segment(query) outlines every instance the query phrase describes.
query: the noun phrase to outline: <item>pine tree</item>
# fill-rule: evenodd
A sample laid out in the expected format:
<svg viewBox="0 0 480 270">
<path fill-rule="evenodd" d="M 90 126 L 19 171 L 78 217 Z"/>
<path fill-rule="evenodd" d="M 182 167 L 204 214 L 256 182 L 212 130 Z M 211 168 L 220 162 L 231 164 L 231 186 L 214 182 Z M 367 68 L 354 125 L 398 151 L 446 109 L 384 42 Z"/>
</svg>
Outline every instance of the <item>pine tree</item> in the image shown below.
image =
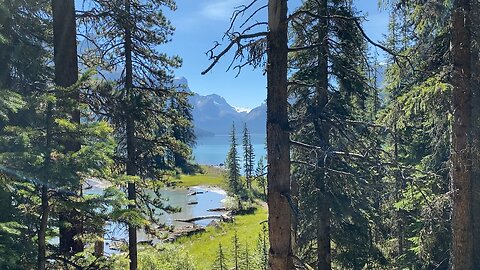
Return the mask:
<svg viewBox="0 0 480 270">
<path fill-rule="evenodd" d="M 78 79 L 78 68 L 75 11 L 75 5 L 74 0 L 52 0 L 53 35 L 53 39 L 55 71 L 55 84 L 60 87 L 66 88 L 70 87 L 76 83 Z M 81 214 L 74 208 L 60 214 L 60 249 L 62 253 L 66 254 L 82 252 L 84 248 L 79 236 L 83 231 L 81 218 Z M 78 104 L 80 97 L 80 93 L 78 89 L 72 89 L 68 92 L 58 92 L 65 95 L 58 97 L 61 106 L 65 104 L 64 108 L 59 108 L 66 111 L 70 116 L 70 121 L 76 125 L 80 125 L 80 112 L 78 108 Z M 81 146 L 78 140 L 74 137 L 70 137 L 66 136 L 64 144 L 65 152 L 76 152 L 80 150 Z M 83 183 L 72 183 L 73 186 L 77 186 L 77 193 Z"/>
<path fill-rule="evenodd" d="M 266 175 L 266 168 L 264 165 L 264 158 L 265 157 L 261 156 L 257 163 L 257 167 L 255 171 L 255 177 L 254 177 L 258 183 L 259 186 L 262 190 L 263 196 L 263 200 L 267 201 L 267 183 L 265 175 Z"/>
<path fill-rule="evenodd" d="M 248 242 L 245 242 L 244 250 L 243 248 L 241 253 L 240 260 L 240 269 L 243 270 L 251 270 L 253 269 L 252 256 L 250 252 L 250 250 Z"/>
<path fill-rule="evenodd" d="M 233 269 L 236 270 L 240 270 L 241 264 L 241 249 L 237 231 L 235 230 L 234 234 L 232 238 L 232 259 Z"/>
<path fill-rule="evenodd" d="M 224 253 L 221 243 L 219 243 L 219 245 L 216 257 L 214 262 L 211 268 L 213 270 L 227 270 L 229 269 L 227 265 L 227 259 Z"/>
<path fill-rule="evenodd" d="M 132 203 L 129 207 L 134 218 L 129 220 L 129 239 L 130 269 L 137 269 L 137 246 L 136 231 L 143 221 L 136 217 L 147 217 L 156 221 L 150 206 L 161 207 L 162 203 L 158 192 L 154 195 L 145 191 L 149 188 L 158 191 L 158 185 L 153 186 L 147 181 L 141 181 L 146 186 L 139 186 L 138 179 L 163 179 L 164 171 L 173 169 L 176 162 L 181 163 L 182 158 L 187 159 L 190 152 L 188 148 L 193 142 L 190 109 L 187 102 L 188 93 L 172 88 L 172 68 L 180 67 L 181 61 L 179 57 L 170 57 L 159 51 L 159 46 L 169 41 L 173 28 L 162 11 L 163 8 L 175 9 L 175 3 L 171 1 L 154 0 L 146 1 L 129 0 L 117 1 L 95 0 L 92 4 L 92 10 L 83 12 L 80 17 L 84 18 L 88 29 L 94 28 L 96 33 L 85 33 L 98 44 L 99 51 L 88 50 L 86 65 L 92 67 L 99 62 L 103 65 L 99 68 L 102 72 L 116 70 L 123 70 L 117 81 L 100 83 L 99 91 L 91 96 L 91 105 L 99 115 L 107 118 L 115 127 L 120 146 L 117 153 L 125 161 L 121 165 L 130 180 L 128 184 L 128 196 Z M 141 201 L 136 200 L 138 192 L 142 194 Z M 142 216 L 137 215 L 139 211 L 143 212 Z"/>
<path fill-rule="evenodd" d="M 246 183 L 246 188 L 250 190 L 252 189 L 252 180 L 254 169 L 254 162 L 255 158 L 253 146 L 251 142 L 251 137 L 247 127 L 247 126 L 246 122 L 244 125 L 242 143 L 243 150 L 244 172 Z"/>
<path fill-rule="evenodd" d="M 256 250 L 256 257 L 257 257 L 255 265 L 257 269 L 262 270 L 267 270 L 269 266 L 269 245 L 268 234 L 268 230 L 264 222 L 262 225 L 262 229 L 259 234 L 258 236 Z"/>
<path fill-rule="evenodd" d="M 226 163 L 227 173 L 227 179 L 229 186 L 230 191 L 235 195 L 240 196 L 242 195 L 242 191 L 243 187 L 240 176 L 240 164 L 237 150 L 237 146 L 236 133 L 235 125 L 233 122 L 232 129 L 230 135 L 230 147 L 229 151 L 227 155 Z"/>
<path fill-rule="evenodd" d="M 290 197 L 290 153 L 288 116 L 287 71 L 288 43 L 287 0 L 268 0 L 268 23 L 269 29 L 267 59 L 267 133 L 268 184 L 268 198 L 270 246 L 269 267 L 273 270 L 288 270 L 293 269 L 291 234 L 290 228 L 292 216 L 291 206 L 288 201 Z"/>
<path fill-rule="evenodd" d="M 366 111 L 367 99 L 371 88 L 367 75 L 370 71 L 368 59 L 366 42 L 362 33 L 361 22 L 344 18 L 356 18 L 356 14 L 351 1 L 323 1 L 305 1 L 301 7 L 293 13 L 292 33 L 294 38 L 289 66 L 295 69 L 290 79 L 290 97 L 293 104 L 290 113 L 293 140 L 292 201 L 296 219 L 292 223 L 293 237 L 296 241 L 295 249 L 302 261 L 321 270 L 332 269 L 332 261 L 344 268 L 362 267 L 370 261 L 380 263 L 384 261 L 382 253 L 371 242 L 370 234 L 376 222 L 371 219 L 374 211 L 373 202 L 378 196 L 377 189 L 365 186 L 364 181 L 377 183 L 380 179 L 377 166 L 379 158 L 380 147 L 373 130 L 368 123 L 371 113 Z M 316 254 L 308 250 L 313 241 L 317 245 Z M 332 252 L 332 240 L 336 245 L 336 251 Z M 363 154 L 358 153 L 368 153 L 368 157 L 362 158 Z"/>
</svg>

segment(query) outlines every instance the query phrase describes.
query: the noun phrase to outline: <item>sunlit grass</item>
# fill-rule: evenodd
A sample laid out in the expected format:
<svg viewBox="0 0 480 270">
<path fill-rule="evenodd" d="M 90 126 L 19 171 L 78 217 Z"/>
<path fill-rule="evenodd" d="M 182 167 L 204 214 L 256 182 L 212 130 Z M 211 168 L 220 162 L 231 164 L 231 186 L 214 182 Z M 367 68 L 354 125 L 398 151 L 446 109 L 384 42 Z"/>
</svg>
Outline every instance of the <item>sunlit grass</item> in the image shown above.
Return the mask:
<svg viewBox="0 0 480 270">
<path fill-rule="evenodd" d="M 267 209 L 260 207 L 252 214 L 237 216 L 236 215 L 234 223 L 220 223 L 218 227 L 208 227 L 206 232 L 192 236 L 178 239 L 177 243 L 181 245 L 192 258 L 198 269 L 210 269 L 211 266 L 215 259 L 219 244 L 221 242 L 227 257 L 231 257 L 232 239 L 236 230 L 240 241 L 240 244 L 243 248 L 247 242 L 252 253 L 256 248 L 258 236 L 262 229 L 262 222 L 267 220 Z"/>
<path fill-rule="evenodd" d="M 224 177 L 224 171 L 223 169 L 211 166 L 205 166 L 203 165 L 201 166 L 203 173 L 198 173 L 194 175 L 181 175 L 179 179 L 174 181 L 177 186 L 181 187 L 204 186 L 212 186 L 219 187 L 225 189 L 226 187 L 226 183 Z"/>
</svg>

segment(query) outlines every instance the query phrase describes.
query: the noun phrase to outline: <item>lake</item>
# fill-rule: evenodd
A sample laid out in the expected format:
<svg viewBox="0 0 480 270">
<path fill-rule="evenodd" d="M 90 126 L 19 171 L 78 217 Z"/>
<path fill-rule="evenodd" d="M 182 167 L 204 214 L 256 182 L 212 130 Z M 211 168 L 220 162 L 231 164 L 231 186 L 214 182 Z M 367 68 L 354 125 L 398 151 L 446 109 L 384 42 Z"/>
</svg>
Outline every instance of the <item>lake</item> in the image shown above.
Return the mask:
<svg viewBox="0 0 480 270">
<path fill-rule="evenodd" d="M 215 165 L 224 164 L 226 159 L 227 154 L 230 148 L 231 141 L 230 140 L 230 135 L 217 135 L 210 137 L 202 137 L 197 139 L 197 143 L 193 150 L 194 159 L 198 164 L 205 165 Z M 261 157 L 266 158 L 266 134 L 251 134 L 251 142 L 253 146 L 255 155 L 255 162 L 257 162 Z M 237 141 L 238 145 L 237 150 L 238 151 L 241 164 L 243 165 L 243 158 L 242 136 L 237 134 Z"/>
</svg>

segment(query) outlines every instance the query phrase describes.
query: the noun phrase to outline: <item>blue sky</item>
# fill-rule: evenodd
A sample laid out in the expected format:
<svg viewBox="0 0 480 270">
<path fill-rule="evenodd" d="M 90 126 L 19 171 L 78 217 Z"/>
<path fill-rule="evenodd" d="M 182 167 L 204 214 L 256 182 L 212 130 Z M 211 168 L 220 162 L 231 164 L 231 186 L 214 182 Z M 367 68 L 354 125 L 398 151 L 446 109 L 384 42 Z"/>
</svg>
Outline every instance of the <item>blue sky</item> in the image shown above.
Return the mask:
<svg viewBox="0 0 480 270">
<path fill-rule="evenodd" d="M 170 55 L 180 55 L 183 59 L 183 66 L 176 71 L 175 76 L 188 78 L 190 89 L 202 95 L 218 94 L 224 97 L 231 105 L 241 108 L 254 108 L 266 100 L 266 78 L 261 70 L 255 70 L 247 65 L 236 78 L 237 71 L 226 71 L 232 57 L 227 55 L 212 71 L 205 75 L 200 74 L 210 63 L 205 53 L 212 47 L 215 41 L 221 41 L 224 31 L 229 27 L 231 15 L 235 7 L 248 4 L 251 0 L 176 0 L 177 11 L 164 11 L 176 29 L 171 42 L 163 45 L 159 49 Z M 378 0 L 355 0 L 357 9 L 368 16 L 368 20 L 364 24 L 366 31 L 371 38 L 376 41 L 382 40 L 388 26 L 388 11 L 379 11 Z M 301 4 L 302 0 L 289 0 L 289 13 Z M 259 15 L 258 20 L 266 21 L 266 9 Z M 81 9 L 81 0 L 76 0 L 77 9 Z M 268 0 L 260 0 L 259 3 L 266 3 Z"/>
<path fill-rule="evenodd" d="M 163 46 L 162 50 L 170 54 L 175 54 L 183 57 L 183 66 L 176 71 L 176 76 L 186 77 L 192 90 L 202 95 L 215 93 L 221 95 L 233 106 L 245 108 L 252 108 L 261 104 L 266 99 L 266 79 L 262 74 L 262 70 L 254 70 L 250 67 L 245 67 L 239 76 L 235 77 L 236 71 L 225 72 L 231 58 L 227 57 L 220 62 L 212 71 L 205 75 L 200 74 L 210 63 L 205 53 L 212 46 L 214 41 L 221 40 L 223 33 L 228 27 L 231 14 L 235 7 L 249 2 L 249 0 L 177 0 L 177 11 L 166 13 L 176 30 L 171 42 Z M 388 24 L 388 11 L 379 11 L 378 0 L 356 0 L 357 9 L 368 15 L 368 21 L 364 24 L 366 31 L 372 39 L 376 41 L 383 40 Z M 289 13 L 302 2 L 301 0 L 289 0 Z M 265 18 L 266 14 L 261 15 Z"/>
</svg>

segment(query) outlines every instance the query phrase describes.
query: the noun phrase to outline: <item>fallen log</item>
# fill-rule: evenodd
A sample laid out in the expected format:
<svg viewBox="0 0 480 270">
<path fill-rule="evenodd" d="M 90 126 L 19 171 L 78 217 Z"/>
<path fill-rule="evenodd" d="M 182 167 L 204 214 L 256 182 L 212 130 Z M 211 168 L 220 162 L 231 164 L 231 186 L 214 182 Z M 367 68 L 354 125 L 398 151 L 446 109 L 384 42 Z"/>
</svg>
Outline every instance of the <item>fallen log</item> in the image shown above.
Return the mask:
<svg viewBox="0 0 480 270">
<path fill-rule="evenodd" d="M 227 214 L 217 215 L 210 215 L 194 217 L 189 219 L 175 219 L 175 221 L 182 222 L 190 223 L 201 220 L 210 219 L 218 219 L 224 222 L 233 222 L 233 218 L 230 213 L 225 213 Z"/>
<path fill-rule="evenodd" d="M 205 192 L 201 191 L 194 191 L 196 192 L 189 193 L 188 196 L 192 196 L 200 194 L 203 194 Z"/>
<path fill-rule="evenodd" d="M 219 207 L 221 208 L 214 208 L 206 210 L 209 212 L 223 212 L 227 211 L 227 208 L 223 207 Z"/>
<path fill-rule="evenodd" d="M 175 221 L 190 223 L 200 220 L 209 219 L 222 219 L 222 215 L 208 215 L 206 216 L 201 216 L 195 217 L 188 219 L 175 219 Z"/>
</svg>

